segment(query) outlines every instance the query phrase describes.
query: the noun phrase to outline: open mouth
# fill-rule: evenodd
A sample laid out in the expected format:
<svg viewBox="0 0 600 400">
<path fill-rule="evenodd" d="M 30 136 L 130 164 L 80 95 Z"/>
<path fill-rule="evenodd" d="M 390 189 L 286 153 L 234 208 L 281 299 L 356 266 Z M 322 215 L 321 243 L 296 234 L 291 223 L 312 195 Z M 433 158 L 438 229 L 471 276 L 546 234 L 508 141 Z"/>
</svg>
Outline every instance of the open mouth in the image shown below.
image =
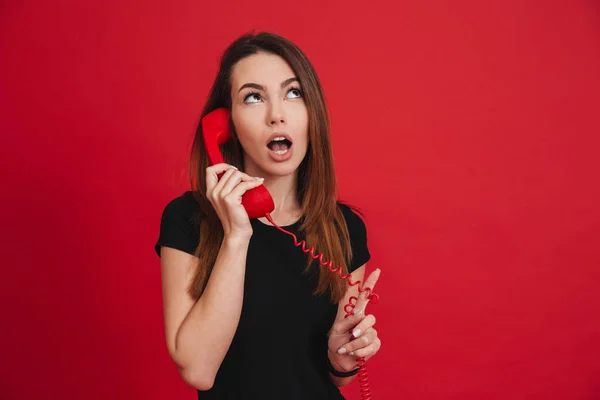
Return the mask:
<svg viewBox="0 0 600 400">
<path fill-rule="evenodd" d="M 277 154 L 285 154 L 289 149 L 292 145 L 292 141 L 291 143 L 288 139 L 281 137 L 277 137 L 279 138 L 274 138 L 272 141 L 267 144 L 267 146 L 269 149 Z"/>
</svg>

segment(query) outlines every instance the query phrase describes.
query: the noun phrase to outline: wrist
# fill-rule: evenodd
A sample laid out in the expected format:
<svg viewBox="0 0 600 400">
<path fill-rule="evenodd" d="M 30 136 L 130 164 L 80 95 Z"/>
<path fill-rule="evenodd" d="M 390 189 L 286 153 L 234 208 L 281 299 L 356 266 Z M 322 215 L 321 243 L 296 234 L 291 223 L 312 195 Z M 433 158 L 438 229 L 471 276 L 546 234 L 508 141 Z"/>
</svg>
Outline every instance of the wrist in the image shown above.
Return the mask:
<svg viewBox="0 0 600 400">
<path fill-rule="evenodd" d="M 229 245 L 238 247 L 241 246 L 247 246 L 249 243 L 251 235 L 244 234 L 230 233 L 224 235 L 223 242 L 224 245 Z"/>
<path fill-rule="evenodd" d="M 355 375 L 359 372 L 360 368 L 357 368 L 356 364 L 348 362 L 348 357 L 341 358 L 328 350 L 327 362 L 328 366 L 328 371 L 333 375 L 339 377 L 347 377 Z"/>
</svg>

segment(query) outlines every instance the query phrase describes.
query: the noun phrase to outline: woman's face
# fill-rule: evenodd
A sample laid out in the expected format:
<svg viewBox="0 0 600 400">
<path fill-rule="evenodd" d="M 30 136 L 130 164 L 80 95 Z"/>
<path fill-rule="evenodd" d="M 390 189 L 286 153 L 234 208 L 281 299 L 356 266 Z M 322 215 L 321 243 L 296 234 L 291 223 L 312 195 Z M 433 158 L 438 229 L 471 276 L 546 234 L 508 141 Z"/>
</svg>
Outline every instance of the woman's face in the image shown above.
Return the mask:
<svg viewBox="0 0 600 400">
<path fill-rule="evenodd" d="M 244 150 L 245 156 L 245 170 L 258 176 L 284 176 L 294 173 L 304 158 L 308 147 L 308 114 L 300 84 L 291 68 L 284 59 L 276 55 L 265 53 L 258 53 L 240 60 L 233 68 L 231 76 L 232 118 L 238 138 Z"/>
</svg>

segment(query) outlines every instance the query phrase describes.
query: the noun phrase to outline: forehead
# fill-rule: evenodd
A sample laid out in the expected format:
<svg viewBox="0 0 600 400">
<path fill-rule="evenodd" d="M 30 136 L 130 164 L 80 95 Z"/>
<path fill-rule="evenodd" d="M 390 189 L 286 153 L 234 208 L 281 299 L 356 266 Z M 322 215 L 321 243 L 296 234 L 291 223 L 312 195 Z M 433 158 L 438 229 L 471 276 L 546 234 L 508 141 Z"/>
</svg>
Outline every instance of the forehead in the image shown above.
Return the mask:
<svg viewBox="0 0 600 400">
<path fill-rule="evenodd" d="M 232 89 L 236 91 L 243 84 L 251 82 L 267 86 L 267 90 L 278 89 L 282 81 L 295 76 L 294 71 L 284 59 L 277 55 L 265 53 L 258 53 L 244 58 L 234 65 L 232 70 L 231 79 Z"/>
</svg>

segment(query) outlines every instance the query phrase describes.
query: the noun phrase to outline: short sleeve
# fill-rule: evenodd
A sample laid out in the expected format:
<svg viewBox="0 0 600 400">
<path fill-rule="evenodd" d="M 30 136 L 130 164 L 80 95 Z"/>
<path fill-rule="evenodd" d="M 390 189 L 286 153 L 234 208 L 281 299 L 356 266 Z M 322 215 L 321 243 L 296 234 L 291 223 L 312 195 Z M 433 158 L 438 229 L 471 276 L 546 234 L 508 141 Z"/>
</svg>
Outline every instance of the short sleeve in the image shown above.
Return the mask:
<svg viewBox="0 0 600 400">
<path fill-rule="evenodd" d="M 354 212 L 350 206 L 342 203 L 338 203 L 344 215 L 348 227 L 352 251 L 352 259 L 349 268 L 349 272 L 352 272 L 366 263 L 371 258 L 367 241 L 367 233 L 366 226 L 362 218 Z"/>
<path fill-rule="evenodd" d="M 193 193 L 188 191 L 182 195 L 170 201 L 163 210 L 160 223 L 159 237 L 155 245 L 155 251 L 160 258 L 161 246 L 169 247 L 183 251 L 194 256 L 199 240 L 199 225 L 196 218 L 197 212 L 197 204 L 193 196 Z"/>
</svg>

